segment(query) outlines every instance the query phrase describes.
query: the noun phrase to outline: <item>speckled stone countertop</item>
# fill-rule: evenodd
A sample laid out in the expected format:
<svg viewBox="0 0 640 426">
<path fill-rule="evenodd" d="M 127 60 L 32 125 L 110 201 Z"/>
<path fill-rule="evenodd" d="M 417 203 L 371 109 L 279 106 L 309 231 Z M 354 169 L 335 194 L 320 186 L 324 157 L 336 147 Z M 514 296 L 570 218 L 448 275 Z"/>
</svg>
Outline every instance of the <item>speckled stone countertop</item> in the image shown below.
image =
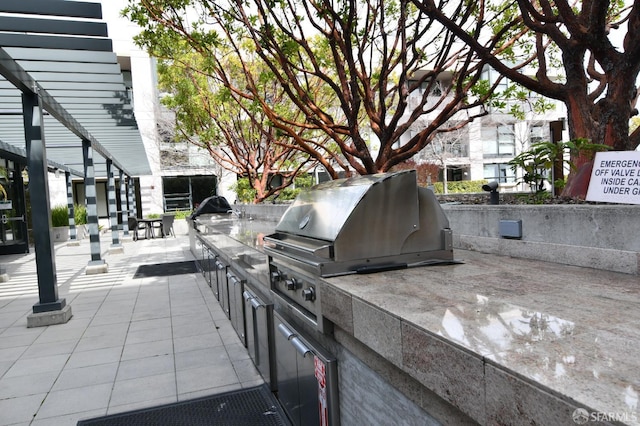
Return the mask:
<svg viewBox="0 0 640 426">
<path fill-rule="evenodd" d="M 349 333 L 482 424 L 506 424 L 575 425 L 572 415 L 587 412 L 590 420 L 616 420 L 626 424 L 639 424 L 638 397 L 640 390 L 640 283 L 637 276 L 466 251 L 456 250 L 455 254 L 464 264 L 409 269 L 366 275 L 351 275 L 327 279 L 322 298 L 324 315 Z"/>
<path fill-rule="evenodd" d="M 640 421 L 638 406 L 640 387 L 640 282 L 638 276 L 455 249 L 455 257 L 464 263 L 415 268 L 364 275 L 349 275 L 322 279 L 322 314 L 344 332 L 351 335 L 481 424 L 492 425 L 504 424 L 575 425 L 574 414 L 588 415 L 588 424 L 609 423 L 639 425 Z M 276 227 L 274 221 L 229 220 L 206 222 L 211 232 L 202 232 L 201 237 L 233 258 L 251 257 L 250 266 L 261 279 L 267 279 L 266 256 L 262 250 L 262 236 Z"/>
</svg>

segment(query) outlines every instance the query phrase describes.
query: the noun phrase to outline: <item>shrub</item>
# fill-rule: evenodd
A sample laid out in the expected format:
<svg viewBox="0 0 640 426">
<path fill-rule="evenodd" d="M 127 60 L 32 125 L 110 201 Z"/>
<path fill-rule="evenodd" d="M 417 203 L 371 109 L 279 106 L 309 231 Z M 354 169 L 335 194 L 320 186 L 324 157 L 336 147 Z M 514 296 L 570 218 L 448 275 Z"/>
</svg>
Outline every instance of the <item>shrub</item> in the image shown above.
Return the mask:
<svg viewBox="0 0 640 426">
<path fill-rule="evenodd" d="M 80 205 L 76 204 L 75 206 L 74 204 L 74 217 L 75 225 L 82 225 L 87 224 L 88 220 L 87 219 L 87 210 L 85 205 Z"/>
<path fill-rule="evenodd" d="M 52 226 L 57 227 L 68 226 L 69 222 L 68 207 L 65 205 L 56 205 L 51 210 Z"/>
<path fill-rule="evenodd" d="M 248 178 L 244 177 L 239 179 L 229 188 L 236 193 L 236 197 L 238 202 L 245 203 L 251 203 L 255 199 L 257 191 L 255 189 L 251 188 L 250 183 Z"/>
<path fill-rule="evenodd" d="M 192 211 L 190 210 L 181 210 L 183 211 L 178 211 L 174 212 L 175 214 L 175 219 L 184 219 L 192 214 Z"/>
<path fill-rule="evenodd" d="M 281 201 L 292 200 L 298 196 L 300 192 L 313 186 L 314 184 L 314 180 L 312 175 L 302 175 L 294 178 L 294 186 L 290 186 L 282 189 L 279 196 L 276 198 Z"/>
<path fill-rule="evenodd" d="M 451 181 L 447 182 L 447 187 L 448 193 L 476 193 L 483 192 L 482 185 L 483 185 L 489 182 L 486 180 L 469 180 L 465 181 Z M 443 182 L 437 182 L 433 185 L 434 187 L 434 192 L 438 194 L 443 194 Z"/>
</svg>

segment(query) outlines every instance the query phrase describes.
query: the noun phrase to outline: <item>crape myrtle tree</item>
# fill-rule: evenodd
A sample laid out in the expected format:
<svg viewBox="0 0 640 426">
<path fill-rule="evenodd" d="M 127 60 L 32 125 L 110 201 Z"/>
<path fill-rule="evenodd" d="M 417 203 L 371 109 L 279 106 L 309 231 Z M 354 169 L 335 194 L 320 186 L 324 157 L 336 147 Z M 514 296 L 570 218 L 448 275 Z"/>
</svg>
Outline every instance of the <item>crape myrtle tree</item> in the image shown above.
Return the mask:
<svg viewBox="0 0 640 426">
<path fill-rule="evenodd" d="M 254 202 L 258 203 L 291 185 L 295 176 L 314 167 L 317 162 L 291 144 L 288 136 L 272 126 L 269 120 L 252 98 L 239 96 L 230 91 L 220 80 L 208 57 L 199 54 L 183 42 L 177 41 L 172 47 L 172 59 L 158 59 L 159 89 L 165 93 L 161 102 L 175 113 L 176 124 L 174 137 L 176 141 L 186 141 L 204 150 L 224 169 L 248 178 L 250 186 L 256 191 Z M 233 79 L 238 83 L 247 79 L 245 72 L 249 71 L 249 64 L 245 67 L 238 66 L 233 56 L 227 56 L 217 62 L 224 65 L 225 78 Z M 262 91 L 262 97 L 277 103 L 281 102 L 282 92 L 267 80 L 255 88 Z M 259 73 L 255 66 L 249 72 Z M 290 114 L 295 114 L 296 110 L 289 110 Z M 300 129 L 302 133 L 311 131 Z"/>
<path fill-rule="evenodd" d="M 241 40 L 220 38 L 217 31 L 211 28 L 210 19 L 191 2 L 178 7 L 178 1 L 136 3 L 132 1 L 122 13 L 144 28 L 134 40 L 138 45 L 147 49 L 150 55 L 160 59 L 159 75 L 169 76 L 173 72 L 174 78 L 164 78 L 166 85 L 178 87 L 188 68 L 205 77 L 208 84 L 200 84 L 195 91 L 184 91 L 181 97 L 174 96 L 167 101 L 176 112 L 182 109 L 187 112 L 178 116 L 179 121 L 191 124 L 184 136 L 192 142 L 209 150 L 213 158 L 230 170 L 238 167 L 238 163 L 247 164 L 247 158 L 237 156 L 260 151 L 265 153 L 264 160 L 280 159 L 279 164 L 257 162 L 259 169 L 238 174 L 248 177 L 250 185 L 259 194 L 255 201 L 266 198 L 290 185 L 294 180 L 294 175 L 313 167 L 314 160 L 333 175 L 337 175 L 339 170 L 348 170 L 348 165 L 342 158 L 337 156 L 335 147 L 327 140 L 328 136 L 301 118 L 301 114 L 287 98 L 282 96 L 283 91 L 269 70 L 256 55 L 251 43 Z M 263 137 L 248 141 L 242 139 L 242 135 L 236 138 L 212 138 L 206 122 L 193 120 L 189 110 L 193 105 L 192 96 L 198 95 L 208 100 L 213 98 L 212 90 L 218 90 L 217 103 L 237 103 L 230 108 L 242 108 L 244 121 L 263 125 Z M 233 123 L 226 123 L 227 117 L 215 108 L 210 108 L 207 115 L 220 129 Z M 325 85 L 318 80 L 307 85 L 321 100 Z M 268 184 L 272 176 L 270 172 L 279 170 L 282 183 L 276 187 Z M 237 150 L 233 147 L 239 144 L 249 144 L 254 148 Z M 180 55 L 190 55 L 193 59 L 186 65 Z M 202 17 L 194 22 L 189 21 L 191 16 Z M 259 145 L 269 141 L 275 142 L 269 146 Z M 222 136 L 229 136 L 234 132 L 222 132 Z M 279 151 L 277 156 L 272 155 L 275 148 Z M 325 102 L 333 102 L 325 96 Z M 203 24 L 207 29 L 201 31 Z"/>
<path fill-rule="evenodd" d="M 456 0 L 412 0 L 417 8 L 442 24 L 475 51 L 483 61 L 512 81 L 544 96 L 562 101 L 566 105 L 570 140 L 586 139 L 595 144 L 604 144 L 615 150 L 634 150 L 640 144 L 640 130 L 629 131 L 630 119 L 637 114 L 638 76 L 640 69 L 640 2 L 586 0 L 582 1 L 548 0 L 481 1 L 475 2 Z M 572 160 L 577 169 L 570 176 L 562 195 L 577 197 L 585 197 L 592 166 L 592 156 L 574 152 Z M 519 38 L 513 43 L 513 34 L 526 34 Z M 557 77 L 556 70 L 561 70 L 564 74 Z"/>
<path fill-rule="evenodd" d="M 340 170 L 353 170 L 360 175 L 388 171 L 394 165 L 411 158 L 428 144 L 438 132 L 451 131 L 447 123 L 462 127 L 475 118 L 487 114 L 484 105 L 490 102 L 495 86 L 481 80 L 484 63 L 467 45 L 458 42 L 452 32 L 406 0 L 388 2 L 381 0 L 214 0 L 131 0 L 124 14 L 144 29 L 136 40 L 147 47 L 168 46 L 167 40 L 184 39 L 195 50 L 218 60 L 220 46 L 244 63 L 247 42 L 269 71 L 260 75 L 260 80 L 268 78 L 279 86 L 288 99 L 286 108 L 295 108 L 302 113 L 298 120 L 263 96 L 254 84 L 238 86 L 229 78 L 224 83 L 232 94 L 248 97 L 259 106 L 275 128 L 290 136 L 292 141 L 324 166 L 334 179 Z M 300 128 L 319 130 L 332 140 L 322 146 L 336 155 L 330 158 L 322 150 L 295 136 Z M 420 117 L 428 117 L 428 123 L 418 132 L 407 132 Z M 408 96 L 420 93 L 410 104 Z M 441 76 L 447 74 L 447 84 L 442 84 Z"/>
</svg>

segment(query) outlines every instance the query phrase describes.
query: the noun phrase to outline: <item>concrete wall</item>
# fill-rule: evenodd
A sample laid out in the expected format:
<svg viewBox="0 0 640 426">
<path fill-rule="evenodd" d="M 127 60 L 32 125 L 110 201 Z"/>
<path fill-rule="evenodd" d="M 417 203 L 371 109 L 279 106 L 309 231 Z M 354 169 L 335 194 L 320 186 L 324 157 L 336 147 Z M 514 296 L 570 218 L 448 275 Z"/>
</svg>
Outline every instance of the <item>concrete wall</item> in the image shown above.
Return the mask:
<svg viewBox="0 0 640 426">
<path fill-rule="evenodd" d="M 266 220 L 271 220 L 275 222 L 278 222 L 290 204 L 231 204 L 231 207 L 238 212 L 245 212 L 247 216 L 255 219 Z"/>
<path fill-rule="evenodd" d="M 441 204 L 453 230 L 454 248 L 532 259 L 577 266 L 589 267 L 632 274 L 640 274 L 640 206 L 571 204 L 557 205 L 487 205 Z M 236 204 L 231 207 L 239 211 L 244 210 L 249 217 L 277 221 L 288 208 L 289 204 Z M 502 238 L 499 231 L 500 220 L 522 220 L 522 239 Z"/>
<path fill-rule="evenodd" d="M 640 274 L 640 206 L 612 205 L 470 205 L 444 204 L 443 208 L 449 219 L 454 236 L 454 247 L 484 252 L 608 270 L 634 274 Z M 522 239 L 502 238 L 499 231 L 500 220 L 522 220 Z"/>
</svg>

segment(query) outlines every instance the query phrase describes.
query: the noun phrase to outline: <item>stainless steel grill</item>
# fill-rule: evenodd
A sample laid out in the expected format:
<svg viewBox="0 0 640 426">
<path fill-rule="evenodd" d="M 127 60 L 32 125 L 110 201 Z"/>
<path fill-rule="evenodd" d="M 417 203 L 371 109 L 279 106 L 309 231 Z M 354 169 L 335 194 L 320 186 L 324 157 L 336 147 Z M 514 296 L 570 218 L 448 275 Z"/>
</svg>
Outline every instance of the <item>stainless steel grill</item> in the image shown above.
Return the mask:
<svg viewBox="0 0 640 426">
<path fill-rule="evenodd" d="M 415 171 L 406 171 L 397 173 L 369 175 L 331 181 L 321 184 L 300 195 L 282 217 L 273 234 L 265 237 L 265 249 L 270 256 L 294 263 L 311 273 L 325 277 L 353 273 L 360 273 L 454 261 L 449 223 L 432 191 L 417 186 Z"/>
<path fill-rule="evenodd" d="M 301 194 L 283 215 L 274 232 L 264 238 L 265 250 L 268 254 L 272 290 L 292 303 L 294 309 L 316 319 L 319 315 L 319 296 L 316 278 L 358 273 L 365 273 L 419 266 L 454 262 L 451 231 L 448 220 L 431 190 L 418 187 L 415 171 L 370 175 L 324 182 Z"/>
</svg>

